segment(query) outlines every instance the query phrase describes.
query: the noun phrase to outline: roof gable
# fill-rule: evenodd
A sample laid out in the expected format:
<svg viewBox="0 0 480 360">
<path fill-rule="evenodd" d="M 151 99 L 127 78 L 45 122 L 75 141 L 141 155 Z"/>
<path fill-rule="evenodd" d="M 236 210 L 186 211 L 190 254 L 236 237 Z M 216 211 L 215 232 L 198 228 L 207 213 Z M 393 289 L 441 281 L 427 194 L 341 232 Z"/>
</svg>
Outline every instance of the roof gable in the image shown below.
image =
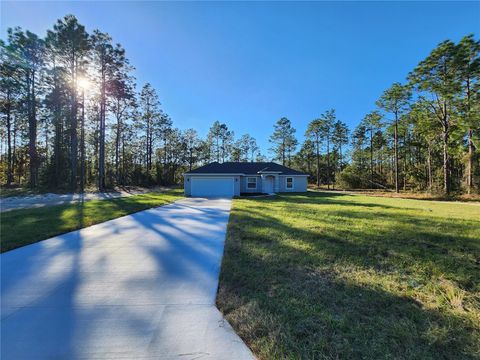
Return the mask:
<svg viewBox="0 0 480 360">
<path fill-rule="evenodd" d="M 185 173 L 186 174 L 243 174 L 250 175 L 269 172 L 276 173 L 283 175 L 308 175 L 301 172 L 273 162 L 225 162 L 223 163 L 213 162 Z"/>
</svg>

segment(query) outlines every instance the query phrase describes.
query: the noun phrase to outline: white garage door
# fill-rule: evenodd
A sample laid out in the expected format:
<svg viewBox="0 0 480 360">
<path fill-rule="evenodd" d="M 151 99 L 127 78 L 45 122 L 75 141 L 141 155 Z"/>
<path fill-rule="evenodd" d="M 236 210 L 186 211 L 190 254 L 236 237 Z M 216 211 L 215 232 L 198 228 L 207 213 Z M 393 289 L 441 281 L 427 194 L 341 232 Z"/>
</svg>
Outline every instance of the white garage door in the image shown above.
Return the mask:
<svg viewBox="0 0 480 360">
<path fill-rule="evenodd" d="M 230 177 L 191 177 L 191 196 L 206 197 L 232 197 L 234 194 L 234 179 Z"/>
</svg>

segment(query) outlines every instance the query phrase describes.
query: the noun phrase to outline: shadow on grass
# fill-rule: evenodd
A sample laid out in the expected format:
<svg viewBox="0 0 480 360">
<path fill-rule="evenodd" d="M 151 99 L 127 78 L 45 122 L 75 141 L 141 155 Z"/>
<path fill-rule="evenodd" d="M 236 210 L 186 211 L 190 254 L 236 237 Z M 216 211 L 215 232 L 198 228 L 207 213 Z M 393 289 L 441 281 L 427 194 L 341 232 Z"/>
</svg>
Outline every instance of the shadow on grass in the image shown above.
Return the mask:
<svg viewBox="0 0 480 360">
<path fill-rule="evenodd" d="M 282 358 L 406 358 L 410 359 L 473 358 L 480 350 L 480 329 L 474 320 L 479 313 L 478 306 L 473 315 L 461 308 L 453 308 L 444 297 L 452 296 L 438 287 L 435 281 L 444 278 L 457 282 L 460 288 L 459 293 L 475 294 L 480 290 L 478 281 L 480 277 L 479 224 L 475 221 L 463 221 L 453 222 L 448 219 L 407 214 L 407 208 L 365 202 L 351 203 L 344 194 L 318 194 L 279 196 L 269 199 L 259 199 L 247 204 L 234 206 L 231 216 L 220 282 L 217 304 L 236 329 L 261 358 L 275 359 Z M 447 304 L 438 308 L 436 303 L 427 307 L 410 294 L 417 292 L 427 296 L 438 297 Z M 365 278 L 354 280 L 350 276 L 354 271 Z M 314 204 L 319 206 L 312 210 L 298 204 Z M 472 296 L 468 295 L 469 306 L 476 306 Z M 388 279 L 389 283 L 376 283 L 378 279 Z M 341 205 L 328 208 L 322 205 Z"/>
<path fill-rule="evenodd" d="M 381 218 L 383 225 L 374 226 L 379 214 L 361 214 L 351 211 L 334 211 L 321 219 L 313 217 L 311 224 L 301 227 L 282 222 L 278 218 L 266 215 L 264 211 L 234 209 L 234 215 L 238 222 L 244 224 L 240 232 L 248 231 L 247 238 L 251 233 L 257 245 L 266 247 L 275 246 L 285 250 L 276 256 L 287 262 L 292 255 L 291 251 L 296 251 L 293 245 L 304 245 L 306 256 L 300 258 L 300 262 L 316 261 L 320 259 L 333 262 L 344 260 L 356 265 L 371 268 L 376 271 L 388 272 L 401 261 L 403 272 L 414 273 L 425 268 L 437 274 L 446 274 L 457 281 L 461 282 L 463 286 L 471 288 L 475 281 L 474 275 L 480 276 L 478 265 L 480 260 L 479 240 L 474 235 L 479 233 L 472 230 L 476 224 L 472 222 L 470 232 L 464 223 L 458 224 L 449 224 L 447 230 L 441 221 L 426 218 L 421 220 L 416 217 L 398 214 L 386 221 L 386 217 Z M 359 219 L 367 221 L 366 226 L 358 227 Z M 340 221 L 332 217 L 341 217 Z M 338 222 L 342 226 L 334 226 Z M 293 241 L 281 241 L 287 239 Z M 290 218 L 295 216 L 291 213 Z"/>
<path fill-rule="evenodd" d="M 163 193 L 150 193 L 127 197 L 102 200 L 86 201 L 80 201 L 76 203 L 52 206 L 42 208 L 13 210 L 8 212 L 0 213 L 0 221 L 2 226 L 1 253 L 42 240 L 71 231 L 147 209 L 163 205 L 178 199 L 180 195 L 179 190 Z"/>
<path fill-rule="evenodd" d="M 241 269 L 233 268 L 233 276 L 222 276 L 217 302 L 218 306 L 235 329 L 260 358 L 271 359 L 307 359 L 314 358 L 337 359 L 386 359 L 390 358 L 407 359 L 473 359 L 478 347 L 478 330 L 462 317 L 424 308 L 410 298 L 397 296 L 377 288 L 363 286 L 342 280 L 333 274 L 319 272 L 306 268 L 282 275 L 281 283 L 268 283 L 265 274 L 273 270 L 265 259 L 256 259 L 266 264 L 252 268 L 250 276 L 256 281 L 249 280 L 247 285 Z M 249 286 L 254 282 L 261 284 L 261 289 Z"/>
<path fill-rule="evenodd" d="M 365 201 L 369 198 L 364 196 L 340 193 L 324 192 L 308 192 L 306 193 L 298 193 L 280 194 L 275 197 L 273 201 L 284 201 L 286 195 L 288 197 L 294 196 L 295 198 L 294 204 L 302 205 L 302 204 L 325 205 L 343 205 L 355 207 L 387 209 L 395 209 L 411 210 L 415 209 L 399 205 L 389 205 Z M 376 198 L 376 200 L 383 200 L 380 198 Z M 388 202 L 388 198 L 385 198 Z M 405 199 L 396 199 L 401 200 Z"/>
</svg>

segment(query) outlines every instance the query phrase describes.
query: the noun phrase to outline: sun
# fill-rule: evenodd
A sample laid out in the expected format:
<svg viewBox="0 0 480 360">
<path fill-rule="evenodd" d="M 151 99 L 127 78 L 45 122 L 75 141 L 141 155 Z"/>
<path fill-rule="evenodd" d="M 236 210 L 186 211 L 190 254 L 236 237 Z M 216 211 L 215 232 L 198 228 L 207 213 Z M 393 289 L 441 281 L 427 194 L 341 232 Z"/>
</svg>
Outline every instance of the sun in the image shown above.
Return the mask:
<svg viewBox="0 0 480 360">
<path fill-rule="evenodd" d="M 87 90 L 91 87 L 91 83 L 90 82 L 87 78 L 81 77 L 77 80 L 77 85 L 79 89 L 83 90 Z"/>
</svg>

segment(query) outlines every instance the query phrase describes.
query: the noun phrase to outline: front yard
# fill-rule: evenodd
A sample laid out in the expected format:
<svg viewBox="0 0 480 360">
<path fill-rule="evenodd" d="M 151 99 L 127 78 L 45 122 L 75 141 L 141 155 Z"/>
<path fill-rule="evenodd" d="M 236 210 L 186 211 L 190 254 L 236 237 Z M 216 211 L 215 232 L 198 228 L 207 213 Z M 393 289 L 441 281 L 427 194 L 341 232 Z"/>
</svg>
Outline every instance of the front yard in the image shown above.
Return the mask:
<svg viewBox="0 0 480 360">
<path fill-rule="evenodd" d="M 177 189 L 164 192 L 154 192 L 126 197 L 92 201 L 30 209 L 21 209 L 0 213 L 1 235 L 1 252 L 7 251 L 61 234 L 103 222 L 140 211 L 170 203 L 183 197 L 183 190 Z"/>
<path fill-rule="evenodd" d="M 261 359 L 471 359 L 480 357 L 480 205 L 325 193 L 310 192 L 270 197 L 235 200 L 231 214 L 221 274 L 217 305 L 238 333 Z"/>
</svg>

